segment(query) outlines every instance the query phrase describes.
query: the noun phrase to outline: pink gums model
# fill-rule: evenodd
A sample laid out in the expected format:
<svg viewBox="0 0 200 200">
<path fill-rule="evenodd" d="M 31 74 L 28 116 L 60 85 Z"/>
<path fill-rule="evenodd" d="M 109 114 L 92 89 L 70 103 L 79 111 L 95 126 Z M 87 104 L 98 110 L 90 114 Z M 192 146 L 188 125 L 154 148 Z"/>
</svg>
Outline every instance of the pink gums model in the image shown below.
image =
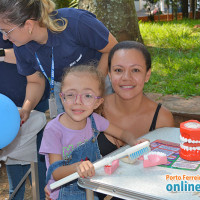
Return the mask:
<svg viewBox="0 0 200 200">
<path fill-rule="evenodd" d="M 167 158 L 166 154 L 165 154 L 161 152 L 155 152 L 153 151 L 143 156 L 143 166 L 144 168 L 149 167 L 155 166 L 158 165 L 167 164 Z"/>
<path fill-rule="evenodd" d="M 106 165 L 104 166 L 104 170 L 106 174 L 112 174 L 119 166 L 119 160 L 117 159 L 118 160 L 114 160 L 111 165 Z"/>
</svg>

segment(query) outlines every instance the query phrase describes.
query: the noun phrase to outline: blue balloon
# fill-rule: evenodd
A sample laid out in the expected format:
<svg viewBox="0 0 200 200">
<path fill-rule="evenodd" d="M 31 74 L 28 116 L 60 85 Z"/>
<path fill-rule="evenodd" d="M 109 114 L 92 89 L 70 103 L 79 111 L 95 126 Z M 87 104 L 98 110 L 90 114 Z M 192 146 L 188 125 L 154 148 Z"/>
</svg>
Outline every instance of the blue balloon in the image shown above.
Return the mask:
<svg viewBox="0 0 200 200">
<path fill-rule="evenodd" d="M 6 96 L 2 94 L 0 94 L 0 149 L 4 148 L 6 146 L 12 142 L 16 136 L 19 130 L 20 126 L 20 115 L 18 109 L 12 100 Z"/>
</svg>

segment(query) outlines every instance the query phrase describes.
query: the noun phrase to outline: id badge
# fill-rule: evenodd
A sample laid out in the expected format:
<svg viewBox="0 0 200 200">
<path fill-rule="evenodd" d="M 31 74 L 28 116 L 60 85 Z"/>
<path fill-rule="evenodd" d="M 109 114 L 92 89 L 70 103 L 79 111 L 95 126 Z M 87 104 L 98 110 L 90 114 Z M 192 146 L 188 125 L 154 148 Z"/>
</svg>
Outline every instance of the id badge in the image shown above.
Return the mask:
<svg viewBox="0 0 200 200">
<path fill-rule="evenodd" d="M 49 100 L 49 104 L 50 118 L 52 119 L 56 117 L 57 115 L 57 109 L 56 100 L 54 96 L 51 96 Z"/>
</svg>

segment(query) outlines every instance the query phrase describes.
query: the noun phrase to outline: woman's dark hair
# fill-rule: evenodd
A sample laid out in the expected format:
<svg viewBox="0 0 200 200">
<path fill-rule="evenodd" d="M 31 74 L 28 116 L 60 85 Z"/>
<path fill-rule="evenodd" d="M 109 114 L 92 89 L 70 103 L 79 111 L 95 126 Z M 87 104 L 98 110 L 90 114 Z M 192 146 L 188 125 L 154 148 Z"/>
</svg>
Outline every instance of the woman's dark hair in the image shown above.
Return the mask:
<svg viewBox="0 0 200 200">
<path fill-rule="evenodd" d="M 143 54 L 146 64 L 147 72 L 151 67 L 151 56 L 149 52 L 145 46 L 141 43 L 134 41 L 124 41 L 120 42 L 114 46 L 111 50 L 109 54 L 108 61 L 109 71 L 110 73 L 111 67 L 111 62 L 114 55 L 116 51 L 123 49 L 135 49 L 139 51 Z"/>
</svg>

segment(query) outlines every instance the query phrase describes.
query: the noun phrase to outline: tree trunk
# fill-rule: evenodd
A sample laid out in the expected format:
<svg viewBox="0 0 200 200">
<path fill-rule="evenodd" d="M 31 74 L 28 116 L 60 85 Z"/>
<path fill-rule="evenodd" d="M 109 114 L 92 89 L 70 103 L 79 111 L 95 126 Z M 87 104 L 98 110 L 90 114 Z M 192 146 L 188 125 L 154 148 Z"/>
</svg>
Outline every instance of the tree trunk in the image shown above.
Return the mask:
<svg viewBox="0 0 200 200">
<path fill-rule="evenodd" d="M 195 0 L 191 0 L 191 4 L 192 18 L 195 19 L 196 19 L 196 9 L 197 1 Z"/>
<path fill-rule="evenodd" d="M 182 14 L 183 18 L 188 18 L 188 0 L 182 0 Z"/>
<path fill-rule="evenodd" d="M 89 11 L 95 14 L 99 20 L 103 23 L 116 38 L 118 41 L 131 40 L 137 41 L 143 43 L 143 41 L 140 33 L 137 14 L 135 8 L 134 1 L 132 0 L 79 0 L 78 8 L 84 9 Z"/>
</svg>

